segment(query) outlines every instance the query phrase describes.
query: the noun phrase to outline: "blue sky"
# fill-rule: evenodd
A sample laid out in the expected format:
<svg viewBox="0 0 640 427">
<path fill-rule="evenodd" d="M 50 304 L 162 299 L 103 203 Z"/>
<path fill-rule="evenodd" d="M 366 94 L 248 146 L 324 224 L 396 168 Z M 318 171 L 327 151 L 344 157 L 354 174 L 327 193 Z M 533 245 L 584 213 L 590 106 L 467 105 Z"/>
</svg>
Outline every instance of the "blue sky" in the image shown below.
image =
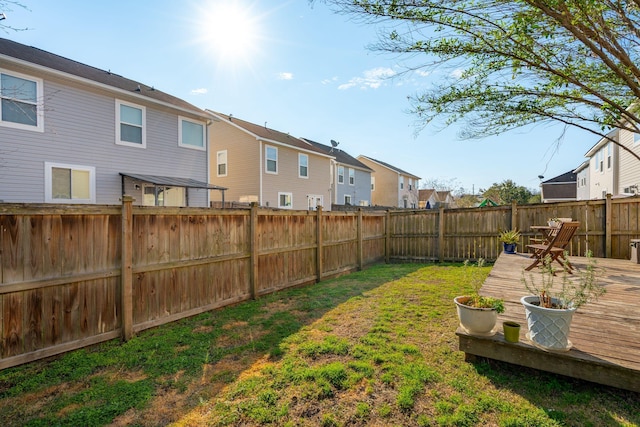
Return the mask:
<svg viewBox="0 0 640 427">
<path fill-rule="evenodd" d="M 542 174 L 548 179 L 573 169 L 582 163 L 584 154 L 598 139 L 585 132 L 569 130 L 558 148 L 556 142 L 563 129 L 558 126 L 534 126 L 481 140 L 461 140 L 456 136 L 460 126 L 429 125 L 416 136 L 415 117 L 409 114 L 407 96 L 427 89 L 447 71 L 402 73 L 407 59 L 371 51 L 368 46 L 377 41 L 378 27 L 357 23 L 350 17 L 333 13 L 322 1 L 311 5 L 305 0 L 279 0 L 121 1 L 19 0 L 28 10 L 15 6 L 6 11 L 6 25 L 30 30 L 5 33 L 1 36 L 137 80 L 183 99 L 199 107 L 217 111 L 326 144 L 332 139 L 340 142 L 340 148 L 355 156 L 362 154 L 387 162 L 427 180 L 449 181 L 472 191 L 507 179 L 536 190 Z"/>
</svg>

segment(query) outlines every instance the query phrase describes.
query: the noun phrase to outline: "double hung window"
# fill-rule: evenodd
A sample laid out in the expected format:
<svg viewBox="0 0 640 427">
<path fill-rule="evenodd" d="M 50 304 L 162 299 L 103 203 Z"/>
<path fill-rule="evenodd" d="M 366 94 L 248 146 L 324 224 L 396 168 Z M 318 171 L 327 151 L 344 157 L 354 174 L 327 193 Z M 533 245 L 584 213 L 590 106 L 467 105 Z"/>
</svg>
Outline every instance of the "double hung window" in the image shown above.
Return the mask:
<svg viewBox="0 0 640 427">
<path fill-rule="evenodd" d="M 265 146 L 265 161 L 266 173 L 278 174 L 278 148 L 270 146 Z"/>
<path fill-rule="evenodd" d="M 205 139 L 205 129 L 203 123 L 188 119 L 183 117 L 179 117 L 179 146 L 201 150 L 206 150 Z"/>
<path fill-rule="evenodd" d="M 146 111 L 145 107 L 123 102 L 124 101 L 116 101 L 116 144 L 137 147 L 146 148 Z"/>
<path fill-rule="evenodd" d="M 0 125 L 10 127 L 28 130 L 43 131 L 43 125 L 42 88 L 43 84 L 42 80 L 30 77 L 17 73 L 10 73 L 0 70 Z"/>
<path fill-rule="evenodd" d="M 308 155 L 304 154 L 300 154 L 298 155 L 299 165 L 299 177 L 302 178 L 308 178 L 308 164 L 309 160 Z"/>
</svg>

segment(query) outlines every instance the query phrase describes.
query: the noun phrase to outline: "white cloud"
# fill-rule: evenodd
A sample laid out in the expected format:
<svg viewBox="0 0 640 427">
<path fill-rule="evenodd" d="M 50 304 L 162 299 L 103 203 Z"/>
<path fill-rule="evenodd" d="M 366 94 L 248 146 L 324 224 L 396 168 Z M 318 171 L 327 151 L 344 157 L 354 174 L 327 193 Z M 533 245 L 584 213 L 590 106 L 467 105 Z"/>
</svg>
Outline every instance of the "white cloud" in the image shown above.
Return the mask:
<svg viewBox="0 0 640 427">
<path fill-rule="evenodd" d="M 355 77 L 351 79 L 346 83 L 339 86 L 338 89 L 343 90 L 349 89 L 353 87 L 358 87 L 362 89 L 376 89 L 385 84 L 385 80 L 396 75 L 396 73 L 393 69 L 386 67 L 377 67 L 363 72 L 363 76 L 359 77 Z"/>
<path fill-rule="evenodd" d="M 292 80 L 293 78 L 293 73 L 287 72 L 282 72 L 278 74 L 278 78 L 281 80 Z"/>
<path fill-rule="evenodd" d="M 423 70 L 415 70 L 415 73 L 420 76 L 423 77 L 428 77 L 431 73 L 429 71 Z"/>
<path fill-rule="evenodd" d="M 199 88 L 191 90 L 191 94 L 196 95 L 201 95 L 206 94 L 208 93 L 208 89 L 204 88 Z"/>
<path fill-rule="evenodd" d="M 461 78 L 464 72 L 464 70 L 460 69 L 454 69 L 451 74 L 454 78 L 459 79 Z"/>
<path fill-rule="evenodd" d="M 335 76 L 333 78 L 329 79 L 323 79 L 321 82 L 321 84 L 325 85 L 330 84 L 337 81 L 339 77 Z"/>
</svg>

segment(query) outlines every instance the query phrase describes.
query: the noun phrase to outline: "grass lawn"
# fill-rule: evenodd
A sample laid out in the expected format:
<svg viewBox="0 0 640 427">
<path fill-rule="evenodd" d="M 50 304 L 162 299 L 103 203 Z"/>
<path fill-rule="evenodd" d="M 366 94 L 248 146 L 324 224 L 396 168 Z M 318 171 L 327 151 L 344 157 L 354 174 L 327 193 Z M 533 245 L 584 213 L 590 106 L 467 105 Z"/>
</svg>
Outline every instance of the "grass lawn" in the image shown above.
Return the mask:
<svg viewBox="0 0 640 427">
<path fill-rule="evenodd" d="M 124 344 L 111 342 L 51 359 L 0 371 L 0 418 L 2 426 L 176 425 L 181 426 L 219 425 L 336 426 L 633 426 L 640 425 L 640 394 L 628 392 L 497 362 L 466 363 L 462 352 L 457 351 L 457 320 L 452 299 L 471 290 L 470 279 L 460 265 L 377 265 L 364 271 L 303 288 L 287 291 L 146 331 Z M 487 275 L 491 267 L 477 268 L 477 274 Z"/>
</svg>

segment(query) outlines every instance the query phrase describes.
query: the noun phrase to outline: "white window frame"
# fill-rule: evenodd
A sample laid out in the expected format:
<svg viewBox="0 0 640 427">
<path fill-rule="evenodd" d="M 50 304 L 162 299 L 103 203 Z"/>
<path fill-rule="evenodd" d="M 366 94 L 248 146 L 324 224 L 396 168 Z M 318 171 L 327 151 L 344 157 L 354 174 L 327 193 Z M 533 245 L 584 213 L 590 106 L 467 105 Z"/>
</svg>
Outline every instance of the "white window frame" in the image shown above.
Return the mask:
<svg viewBox="0 0 640 427">
<path fill-rule="evenodd" d="M 36 126 L 2 120 L 2 99 L 12 100 L 13 98 L 3 95 L 0 91 L 0 126 L 31 131 L 44 132 L 43 85 L 43 80 L 39 78 L 34 77 L 24 74 L 6 70 L 0 68 L 0 75 L 5 74 L 14 77 L 34 82 L 36 85 L 36 100 L 35 104 L 36 108 Z M 19 102 L 31 105 L 34 105 L 28 101 L 20 100 Z"/>
<path fill-rule="evenodd" d="M 179 137 L 178 144 L 180 147 L 202 151 L 206 151 L 206 126 L 204 122 L 198 121 L 186 117 L 180 116 L 178 118 L 178 135 Z M 202 145 L 200 146 L 190 144 L 183 141 L 183 122 L 187 122 L 198 125 L 202 127 Z"/>
<path fill-rule="evenodd" d="M 265 173 L 270 174 L 278 174 L 278 148 L 274 146 L 269 145 L 265 145 L 265 153 L 264 151 L 265 159 Z M 268 163 L 270 160 L 275 161 L 275 171 L 269 171 L 268 167 Z M 269 160 L 268 153 L 270 149 L 276 150 L 275 151 L 275 160 L 271 159 L 270 158 Z"/>
<path fill-rule="evenodd" d="M 354 186 L 355 184 L 355 170 L 352 168 L 348 168 L 349 184 L 349 185 Z"/>
<path fill-rule="evenodd" d="M 307 195 L 307 200 L 308 210 L 312 211 L 316 211 L 318 206 L 323 206 L 324 202 L 323 201 L 323 196 L 321 195 Z"/>
<path fill-rule="evenodd" d="M 344 184 L 344 166 L 338 166 L 338 184 Z"/>
<path fill-rule="evenodd" d="M 371 191 L 375 191 L 375 176 L 371 176 Z"/>
<path fill-rule="evenodd" d="M 120 100 L 116 100 L 115 106 L 116 114 L 116 124 L 115 122 L 116 130 L 116 144 L 126 146 L 145 149 L 146 147 L 146 107 L 139 105 Z M 142 139 L 141 144 L 121 140 L 121 123 L 120 113 L 122 105 L 141 110 L 142 113 L 141 138 Z M 137 124 L 129 124 L 133 125 L 137 126 Z"/>
<path fill-rule="evenodd" d="M 634 138 L 633 142 L 635 146 L 636 145 L 640 144 L 640 133 L 634 133 Z"/>
<path fill-rule="evenodd" d="M 49 162 L 44 162 L 45 186 L 45 203 L 72 204 L 96 204 L 96 178 L 95 167 L 90 166 L 74 165 Z M 87 199 L 65 199 L 53 198 L 53 178 L 52 169 L 57 168 L 75 170 L 89 172 L 89 185 L 90 197 Z"/>
<path fill-rule="evenodd" d="M 610 141 L 607 145 L 607 170 L 610 170 L 612 167 L 612 144 Z"/>
<path fill-rule="evenodd" d="M 344 195 L 344 205 L 352 205 L 352 196 L 350 195 Z"/>
<path fill-rule="evenodd" d="M 293 194 L 290 192 L 278 192 L 278 208 L 285 209 L 293 209 Z M 290 205 L 289 206 L 283 205 L 285 206 L 281 205 L 281 196 L 288 196 L 289 198 Z"/>
<path fill-rule="evenodd" d="M 404 178 L 405 177 L 401 176 L 399 178 L 399 186 L 400 190 L 403 190 L 404 188 Z"/>
<path fill-rule="evenodd" d="M 298 156 L 298 176 L 299 178 L 308 179 L 309 177 L 309 156 L 305 154 L 299 153 Z M 306 168 L 305 173 L 307 174 L 302 175 L 302 167 Z M 305 160 L 306 164 L 303 165 L 303 159 Z"/>
<path fill-rule="evenodd" d="M 216 169 L 217 177 L 226 177 L 228 174 L 228 155 L 227 150 L 221 150 L 217 152 L 216 157 Z M 220 174 L 220 166 L 224 164 L 225 166 L 225 170 L 224 174 Z M 220 162 L 220 158 L 222 154 L 224 158 L 224 162 Z"/>
</svg>

